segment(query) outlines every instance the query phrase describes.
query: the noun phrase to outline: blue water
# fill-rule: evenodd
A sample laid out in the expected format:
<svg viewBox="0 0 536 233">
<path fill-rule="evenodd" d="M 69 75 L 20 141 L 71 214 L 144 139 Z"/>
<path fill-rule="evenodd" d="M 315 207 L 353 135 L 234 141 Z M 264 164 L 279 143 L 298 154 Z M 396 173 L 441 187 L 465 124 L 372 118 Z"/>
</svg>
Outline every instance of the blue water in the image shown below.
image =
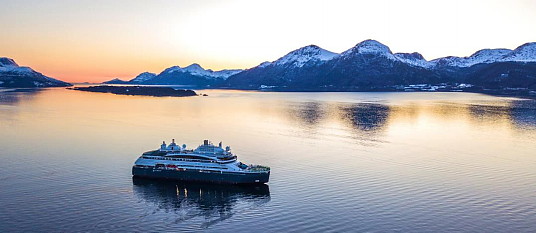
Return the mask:
<svg viewBox="0 0 536 233">
<path fill-rule="evenodd" d="M 536 101 L 465 93 L 280 93 L 208 90 L 200 90 L 208 97 L 143 97 L 81 92 L 59 88 L 39 91 L 14 92 L 3 90 L 0 94 L 0 232 L 94 232 L 133 231 L 288 232 L 536 232 Z M 198 146 L 204 138 L 230 145 L 241 161 L 271 166 L 272 170 L 270 182 L 265 186 L 245 187 L 182 183 L 132 179 L 130 172 L 132 164 L 142 152 L 158 148 L 161 141 L 173 139 L 192 147 Z"/>
</svg>

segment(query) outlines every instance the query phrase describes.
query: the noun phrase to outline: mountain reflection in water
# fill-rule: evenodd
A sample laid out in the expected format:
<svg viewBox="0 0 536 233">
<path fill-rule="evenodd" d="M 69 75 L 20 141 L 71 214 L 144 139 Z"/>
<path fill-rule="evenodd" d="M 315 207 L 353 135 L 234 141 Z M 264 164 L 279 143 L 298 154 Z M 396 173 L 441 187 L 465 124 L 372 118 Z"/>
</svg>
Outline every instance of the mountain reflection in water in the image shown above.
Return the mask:
<svg viewBox="0 0 536 233">
<path fill-rule="evenodd" d="M 355 103 L 355 104 L 331 102 L 332 103 L 314 102 L 299 102 L 291 103 L 286 110 L 288 111 L 287 118 L 299 124 L 301 128 L 305 128 L 309 130 L 313 130 L 324 127 L 321 125 L 327 121 L 336 122 L 345 126 L 345 130 L 352 130 L 356 132 L 356 135 L 360 135 L 359 139 L 372 140 L 388 127 L 391 124 L 397 124 L 401 122 L 412 122 L 423 116 L 432 117 L 439 119 L 452 120 L 459 119 L 470 120 L 479 124 L 498 122 L 505 121 L 511 123 L 515 126 L 524 127 L 536 127 L 536 107 L 535 101 L 525 100 L 514 100 L 506 102 L 496 102 L 477 104 L 467 104 L 467 105 L 449 102 L 429 104 L 424 103 L 409 103 L 402 106 L 398 105 L 391 105 L 388 103 Z"/>
<path fill-rule="evenodd" d="M 375 132 L 379 131 L 384 128 L 387 122 L 386 122 L 389 116 L 390 110 L 389 106 L 380 104 L 359 103 L 361 104 L 355 104 L 348 106 L 342 106 L 341 111 L 343 112 L 342 119 L 349 122 L 351 127 L 359 131 L 366 132 Z"/>
<path fill-rule="evenodd" d="M 140 200 L 153 206 L 152 210 L 150 214 L 154 214 L 162 211 L 168 214 L 171 212 L 175 214 L 174 218 L 174 223 L 200 218 L 200 228 L 206 228 L 216 223 L 223 221 L 232 217 L 235 212 L 246 211 L 263 205 L 270 201 L 270 195 L 269 186 L 265 184 L 250 186 L 191 183 L 167 180 L 159 180 L 139 178 L 133 178 L 133 189 L 134 193 Z"/>
<path fill-rule="evenodd" d="M 41 90 L 41 89 L 32 88 L 29 88 L 25 89 L 0 89 L 0 105 L 16 105 L 19 101 L 23 100 L 23 99 L 27 101 L 32 99 L 34 95 L 38 94 Z"/>
</svg>

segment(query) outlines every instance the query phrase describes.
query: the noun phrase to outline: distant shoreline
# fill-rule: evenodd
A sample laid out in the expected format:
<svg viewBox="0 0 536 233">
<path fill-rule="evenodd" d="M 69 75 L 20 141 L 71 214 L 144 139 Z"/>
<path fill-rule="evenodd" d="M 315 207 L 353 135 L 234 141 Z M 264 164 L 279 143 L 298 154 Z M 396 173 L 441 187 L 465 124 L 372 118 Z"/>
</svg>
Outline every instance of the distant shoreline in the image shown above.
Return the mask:
<svg viewBox="0 0 536 233">
<path fill-rule="evenodd" d="M 132 95 L 143 96 L 166 97 L 180 97 L 195 96 L 199 95 L 195 91 L 191 90 L 181 89 L 177 90 L 173 88 L 169 87 L 160 87 L 138 86 L 111 86 L 105 85 L 103 86 L 75 87 L 66 89 L 74 90 L 92 92 L 106 93 L 110 93 L 120 95 Z"/>
<path fill-rule="evenodd" d="M 388 87 L 368 88 L 335 88 L 331 87 L 327 88 L 294 88 L 284 87 L 262 88 L 212 87 L 200 87 L 190 86 L 191 89 L 203 90 L 204 89 L 227 90 L 240 90 L 266 92 L 391 92 L 395 93 L 399 92 L 403 92 L 452 93 L 457 93 L 461 92 L 468 93 L 477 93 L 503 97 L 511 97 L 531 99 L 536 99 L 536 91 L 527 89 L 515 89 L 511 88 L 495 89 L 487 89 L 476 87 L 461 89 L 452 88 L 435 90 L 414 88 L 415 89 L 400 89 Z M 66 88 L 69 89 L 93 92 L 110 93 L 124 95 L 166 96 L 189 96 L 198 95 L 195 91 L 188 89 L 181 90 L 168 86 L 143 85 L 129 86 L 101 85 L 103 86 L 77 87 Z M 194 92 L 185 95 L 180 91 L 189 91 Z M 144 90 L 140 92 L 140 88 Z"/>
</svg>

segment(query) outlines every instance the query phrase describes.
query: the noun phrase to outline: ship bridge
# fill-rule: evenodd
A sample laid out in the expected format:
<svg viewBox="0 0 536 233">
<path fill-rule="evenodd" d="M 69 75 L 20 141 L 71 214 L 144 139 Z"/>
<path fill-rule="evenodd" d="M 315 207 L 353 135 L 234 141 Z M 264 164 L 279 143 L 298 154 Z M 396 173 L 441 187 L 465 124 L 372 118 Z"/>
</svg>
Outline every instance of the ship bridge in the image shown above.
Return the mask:
<svg viewBox="0 0 536 233">
<path fill-rule="evenodd" d="M 233 155 L 230 150 L 231 150 L 229 146 L 228 146 L 224 149 L 223 150 L 222 143 L 221 141 L 218 146 L 213 145 L 209 140 L 204 140 L 204 143 L 196 148 L 193 152 L 197 154 L 207 155 L 210 156 L 214 156 L 218 158 L 232 157 Z"/>
</svg>

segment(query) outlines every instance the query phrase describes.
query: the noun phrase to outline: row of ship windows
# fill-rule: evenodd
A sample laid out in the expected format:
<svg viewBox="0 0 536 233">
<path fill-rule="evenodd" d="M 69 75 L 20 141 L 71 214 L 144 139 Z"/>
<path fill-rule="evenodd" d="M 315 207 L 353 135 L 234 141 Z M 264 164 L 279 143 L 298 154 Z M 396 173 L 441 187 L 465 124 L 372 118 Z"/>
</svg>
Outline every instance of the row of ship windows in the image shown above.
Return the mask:
<svg viewBox="0 0 536 233">
<path fill-rule="evenodd" d="M 193 159 L 187 159 L 173 158 L 169 158 L 151 157 L 145 156 L 142 158 L 147 159 L 165 160 L 182 161 L 199 162 L 209 162 L 214 163 L 217 162 L 213 160 L 209 160 Z"/>
<path fill-rule="evenodd" d="M 200 168 L 204 168 L 221 169 L 229 169 L 225 167 L 210 167 L 204 166 L 188 165 L 175 165 L 175 166 L 183 168 L 189 168 L 193 167 Z M 154 168 L 154 166 L 139 165 L 135 165 L 136 167 L 145 168 Z M 163 167 L 165 166 L 162 164 L 158 164 L 156 165 L 161 165 Z"/>
<path fill-rule="evenodd" d="M 163 160 L 183 161 L 194 162 L 207 162 L 224 164 L 233 162 L 234 160 L 232 159 L 236 159 L 236 156 L 230 157 L 229 159 L 225 159 L 228 161 L 222 161 L 220 162 L 212 160 L 208 160 L 192 159 L 171 158 L 152 157 L 147 156 L 143 156 L 144 159 L 148 159 Z"/>
</svg>

